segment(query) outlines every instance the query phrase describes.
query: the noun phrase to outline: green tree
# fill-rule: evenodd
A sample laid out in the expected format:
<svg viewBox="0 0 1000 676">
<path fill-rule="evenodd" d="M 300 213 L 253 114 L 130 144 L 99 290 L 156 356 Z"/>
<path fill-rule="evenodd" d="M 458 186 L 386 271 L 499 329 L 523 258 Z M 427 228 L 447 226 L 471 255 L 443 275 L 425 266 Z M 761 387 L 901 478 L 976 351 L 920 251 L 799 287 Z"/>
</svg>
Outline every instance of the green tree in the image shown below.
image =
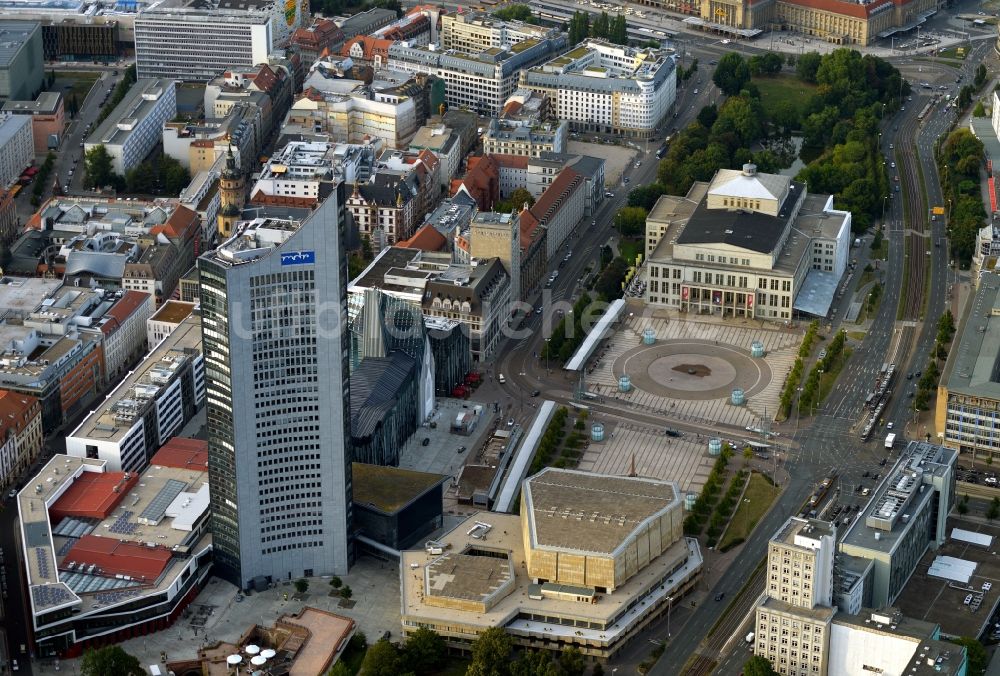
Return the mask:
<svg viewBox="0 0 1000 676">
<path fill-rule="evenodd" d="M 581 652 L 575 647 L 571 646 L 560 653 L 558 659 L 559 666 L 562 676 L 583 676 L 586 669 L 586 662 Z"/>
<path fill-rule="evenodd" d="M 575 11 L 569 23 L 569 41 L 571 45 L 575 45 L 587 38 L 590 32 L 590 22 L 589 13 L 581 11 Z"/>
<path fill-rule="evenodd" d="M 608 39 L 615 44 L 624 45 L 628 45 L 627 26 L 627 22 L 624 14 L 617 14 L 610 24 L 609 29 Z"/>
<path fill-rule="evenodd" d="M 713 75 L 713 81 L 723 93 L 729 96 L 738 95 L 751 79 L 750 69 L 742 55 L 731 51 L 720 59 Z"/>
<path fill-rule="evenodd" d="M 329 582 L 330 586 L 334 589 L 339 589 L 343 586 L 343 582 L 341 578 L 337 576 L 333 576 Z"/>
<path fill-rule="evenodd" d="M 595 663 L 591 672 L 591 676 L 604 676 L 605 672 L 603 666 L 599 663 Z"/>
<path fill-rule="evenodd" d="M 994 497 L 991 502 L 986 512 L 986 517 L 991 521 L 997 518 L 1000 514 L 1000 498 Z"/>
<path fill-rule="evenodd" d="M 350 600 L 353 595 L 353 591 L 350 586 L 346 585 L 341 588 L 340 593 L 341 597 L 346 600 Z"/>
<path fill-rule="evenodd" d="M 953 642 L 965 648 L 967 655 L 968 667 L 966 672 L 968 676 L 982 676 L 985 672 L 988 662 L 988 656 L 985 647 L 978 640 L 973 637 L 964 636 L 953 640 Z"/>
<path fill-rule="evenodd" d="M 298 594 L 302 594 L 306 593 L 309 587 L 309 583 L 305 578 L 301 578 L 294 581 L 294 586 Z"/>
<path fill-rule="evenodd" d="M 777 676 L 777 672 L 773 668 L 770 662 L 767 658 L 758 655 L 754 655 L 747 660 L 744 665 L 743 672 L 744 676 Z"/>
<path fill-rule="evenodd" d="M 968 495 L 963 495 L 961 499 L 957 502 L 956 507 L 957 511 L 962 515 L 967 514 L 969 510 L 968 505 Z"/>
<path fill-rule="evenodd" d="M 795 65 L 797 75 L 801 80 L 811 83 L 815 83 L 818 70 L 822 61 L 822 57 L 816 52 L 808 52 L 799 57 Z"/>
<path fill-rule="evenodd" d="M 129 654 L 116 644 L 96 649 L 90 649 L 84 654 L 81 666 L 81 676 L 143 676 L 147 673 L 137 658 Z"/>
<path fill-rule="evenodd" d="M 372 0 L 371 6 L 376 8 L 387 9 L 396 12 L 397 18 L 402 17 L 403 11 L 400 0 Z"/>
<path fill-rule="evenodd" d="M 643 235 L 645 230 L 645 222 L 647 214 L 646 210 L 640 207 L 630 207 L 626 206 L 619 210 L 615 217 L 614 222 L 615 226 L 623 237 L 638 237 Z"/>
<path fill-rule="evenodd" d="M 552 658 L 547 650 L 528 650 L 523 652 L 511 663 L 509 671 L 510 676 L 561 676 L 559 668 Z"/>
<path fill-rule="evenodd" d="M 524 4 L 511 4 L 493 12 L 493 16 L 504 21 L 522 21 L 528 23 L 534 23 L 537 21 L 533 15 L 529 6 Z"/>
<path fill-rule="evenodd" d="M 987 117 L 986 110 L 982 100 L 978 100 L 973 110 L 973 116 L 982 118 Z"/>
<path fill-rule="evenodd" d="M 359 672 L 360 676 L 398 676 L 404 671 L 404 664 L 396 648 L 386 640 L 379 640 L 367 650 Z"/>
<path fill-rule="evenodd" d="M 167 195 L 172 197 L 177 196 L 187 187 L 191 180 L 191 176 L 189 171 L 175 159 L 166 155 L 162 155 L 160 163 L 161 181 L 163 192 Z"/>
<path fill-rule="evenodd" d="M 109 185 L 116 185 L 120 182 L 113 170 L 112 158 L 103 145 L 98 145 L 85 153 L 85 172 L 84 183 L 87 188 L 95 187 L 102 188 Z"/>
<path fill-rule="evenodd" d="M 535 199 L 527 189 L 519 187 L 512 191 L 506 199 L 498 201 L 494 206 L 493 211 L 499 213 L 509 213 L 513 211 L 520 213 L 526 203 L 529 208 L 534 205 Z"/>
<path fill-rule="evenodd" d="M 466 672 L 466 676 L 506 676 L 510 674 L 509 658 L 512 646 L 511 639 L 503 629 L 498 627 L 493 627 L 482 632 L 472 646 L 471 661 Z"/>
<path fill-rule="evenodd" d="M 446 658 L 446 648 L 443 638 L 433 630 L 421 627 L 407 637 L 403 650 L 403 654 L 405 665 L 419 676 L 434 673 L 443 666 Z"/>
<path fill-rule="evenodd" d="M 707 129 L 711 129 L 718 117 L 718 109 L 715 104 L 711 104 L 702 107 L 697 116 L 697 121 Z"/>
<path fill-rule="evenodd" d="M 976 69 L 973 82 L 976 89 L 981 89 L 986 82 L 988 75 L 986 67 L 984 64 L 979 64 Z"/>
<path fill-rule="evenodd" d="M 610 17 L 606 11 L 602 11 L 591 26 L 591 36 L 598 38 L 606 38 L 609 36 L 610 26 Z"/>
<path fill-rule="evenodd" d="M 628 206 L 635 207 L 640 207 L 644 209 L 648 212 L 652 209 L 659 197 L 665 193 L 664 187 L 657 183 L 652 183 L 647 185 L 637 187 L 630 191 L 627 202 Z"/>
</svg>

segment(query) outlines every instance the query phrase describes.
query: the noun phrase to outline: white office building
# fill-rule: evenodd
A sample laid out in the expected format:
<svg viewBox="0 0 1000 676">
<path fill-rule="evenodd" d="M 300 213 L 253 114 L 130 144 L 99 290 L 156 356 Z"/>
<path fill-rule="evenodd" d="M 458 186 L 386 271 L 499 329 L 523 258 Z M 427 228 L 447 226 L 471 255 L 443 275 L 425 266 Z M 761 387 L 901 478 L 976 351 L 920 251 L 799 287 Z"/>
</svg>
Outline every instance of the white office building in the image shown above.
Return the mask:
<svg viewBox="0 0 1000 676">
<path fill-rule="evenodd" d="M 521 72 L 521 87 L 549 95 L 554 104 L 554 117 L 569 122 L 572 128 L 581 131 L 612 133 L 641 138 L 653 136 L 657 126 L 674 104 L 676 97 L 676 68 L 672 56 L 664 51 L 617 46 L 601 40 L 587 40 L 572 50 L 555 58 L 544 64 Z"/>
<path fill-rule="evenodd" d="M 152 350 L 146 357 L 66 439 L 66 455 L 107 461 L 108 470 L 132 472 L 141 471 L 160 447 L 179 432 L 201 406 L 205 398 L 205 381 L 201 342 L 201 323 L 198 315 L 191 315 L 171 335 Z"/>
<path fill-rule="evenodd" d="M 227 69 L 235 67 L 248 67 L 267 62 L 275 42 L 272 28 L 273 14 L 270 6 L 237 10 L 207 7 L 201 2 L 177 3 L 167 0 L 163 0 L 142 11 L 136 18 L 134 26 L 137 72 L 139 78 L 167 78 L 184 81 L 209 81 Z"/>
<path fill-rule="evenodd" d="M 389 48 L 389 68 L 406 72 L 434 74 L 446 81 L 446 102 L 450 107 L 467 108 L 480 114 L 497 116 L 507 100 L 517 88 L 518 79 L 522 69 L 531 67 L 549 58 L 565 47 L 566 41 L 564 34 L 550 38 L 525 40 L 512 48 L 491 48 L 473 55 L 453 50 L 441 51 L 432 45 L 425 47 L 412 47 L 403 42 L 395 42 Z"/>
<path fill-rule="evenodd" d="M 31 117 L 22 115 L 5 115 L 0 118 L 0 188 L 5 188 L 14 184 L 22 172 L 31 165 L 34 159 L 34 147 Z"/>
<path fill-rule="evenodd" d="M 118 175 L 123 175 L 130 169 L 141 163 L 161 141 L 163 124 L 176 116 L 176 91 L 173 79 L 139 79 L 112 112 L 91 134 L 85 142 L 85 152 L 89 151 L 98 146 L 103 146 L 111 157 L 113 169 Z"/>
</svg>

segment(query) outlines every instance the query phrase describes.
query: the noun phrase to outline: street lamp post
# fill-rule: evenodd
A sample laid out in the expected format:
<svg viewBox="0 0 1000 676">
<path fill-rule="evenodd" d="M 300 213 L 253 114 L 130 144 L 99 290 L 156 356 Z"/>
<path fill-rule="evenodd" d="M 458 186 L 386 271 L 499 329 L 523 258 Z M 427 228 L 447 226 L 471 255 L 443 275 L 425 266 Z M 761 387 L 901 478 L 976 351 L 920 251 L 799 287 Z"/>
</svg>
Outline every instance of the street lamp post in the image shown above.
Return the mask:
<svg viewBox="0 0 1000 676">
<path fill-rule="evenodd" d="M 748 525 L 749 517 L 749 512 L 750 498 L 744 498 L 743 502 L 746 506 L 745 511 L 744 538 L 748 537 L 749 533 L 749 523 Z"/>
<path fill-rule="evenodd" d="M 671 627 L 670 619 L 671 617 L 672 603 L 674 599 L 674 596 L 667 596 L 668 610 L 668 640 L 672 635 L 670 625 Z"/>
<path fill-rule="evenodd" d="M 550 338 L 545 338 L 546 348 L 545 350 L 546 354 L 546 373 L 549 374 L 550 340 Z"/>
</svg>

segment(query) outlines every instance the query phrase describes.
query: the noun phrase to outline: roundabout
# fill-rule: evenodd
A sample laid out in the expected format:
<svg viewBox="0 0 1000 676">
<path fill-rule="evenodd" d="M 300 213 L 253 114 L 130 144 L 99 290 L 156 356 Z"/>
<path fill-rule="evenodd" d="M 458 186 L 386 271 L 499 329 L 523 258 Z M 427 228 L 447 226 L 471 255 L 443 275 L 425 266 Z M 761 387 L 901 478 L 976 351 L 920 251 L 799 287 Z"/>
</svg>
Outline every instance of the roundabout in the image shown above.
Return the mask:
<svg viewBox="0 0 1000 676">
<path fill-rule="evenodd" d="M 616 377 L 627 375 L 636 389 L 655 395 L 678 400 L 706 400 L 728 398 L 734 388 L 743 389 L 748 398 L 762 391 L 772 382 L 772 372 L 765 359 L 752 359 L 746 350 L 708 340 L 668 340 L 649 346 L 638 346 L 621 354 L 613 363 L 612 370 Z"/>
</svg>

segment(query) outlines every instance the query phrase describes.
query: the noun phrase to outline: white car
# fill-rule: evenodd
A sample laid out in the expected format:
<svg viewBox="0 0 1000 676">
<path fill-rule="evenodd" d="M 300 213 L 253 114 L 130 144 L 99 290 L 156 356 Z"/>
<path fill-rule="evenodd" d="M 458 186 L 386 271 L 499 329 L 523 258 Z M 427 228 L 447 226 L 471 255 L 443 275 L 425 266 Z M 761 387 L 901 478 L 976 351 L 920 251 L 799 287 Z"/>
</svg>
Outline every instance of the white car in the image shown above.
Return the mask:
<svg viewBox="0 0 1000 676">
<path fill-rule="evenodd" d="M 730 44 L 731 41 L 728 39 L 723 39 L 722 42 L 722 44 L 726 45 Z"/>
</svg>

